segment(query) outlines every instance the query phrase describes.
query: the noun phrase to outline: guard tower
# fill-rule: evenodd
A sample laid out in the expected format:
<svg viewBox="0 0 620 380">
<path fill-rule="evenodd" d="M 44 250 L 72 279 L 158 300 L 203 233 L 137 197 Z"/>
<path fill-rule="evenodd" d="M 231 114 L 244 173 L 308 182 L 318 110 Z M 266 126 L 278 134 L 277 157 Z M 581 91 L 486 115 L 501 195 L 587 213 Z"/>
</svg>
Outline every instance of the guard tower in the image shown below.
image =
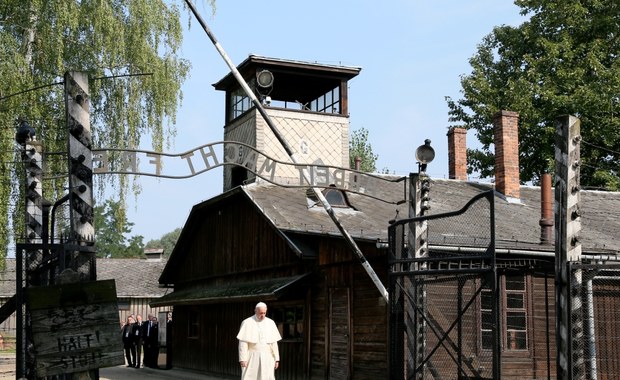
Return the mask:
<svg viewBox="0 0 620 380">
<path fill-rule="evenodd" d="M 349 167 L 349 144 L 348 81 L 358 75 L 362 68 L 319 64 L 251 55 L 238 66 L 239 72 L 262 103 L 267 113 L 291 147 L 299 163 L 310 164 L 320 163 L 325 165 L 343 167 Z M 240 142 L 250 145 L 271 158 L 290 163 L 290 159 L 257 109 L 238 83 L 232 72 L 213 85 L 217 90 L 226 91 L 224 140 Z M 227 164 L 224 168 L 223 190 L 226 191 L 236 186 L 257 180 L 254 174 L 242 167 Z M 287 170 L 278 173 L 277 183 L 299 183 L 299 171 L 291 167 Z M 256 166 L 260 168 L 264 161 L 262 156 L 257 159 Z"/>
</svg>

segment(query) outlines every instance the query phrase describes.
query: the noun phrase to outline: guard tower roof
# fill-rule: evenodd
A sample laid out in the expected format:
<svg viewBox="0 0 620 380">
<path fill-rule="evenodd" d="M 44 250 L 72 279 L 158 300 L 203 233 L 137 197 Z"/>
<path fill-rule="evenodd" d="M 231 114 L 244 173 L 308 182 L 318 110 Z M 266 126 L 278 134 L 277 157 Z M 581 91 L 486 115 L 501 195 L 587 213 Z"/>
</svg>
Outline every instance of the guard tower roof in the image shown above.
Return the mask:
<svg viewBox="0 0 620 380">
<path fill-rule="evenodd" d="M 343 81 L 347 81 L 358 75 L 361 70 L 360 66 L 356 67 L 305 62 L 301 61 L 272 58 L 254 55 L 249 55 L 237 68 L 242 77 L 248 81 L 263 70 L 267 70 L 274 74 L 274 84 L 270 94 L 272 98 L 287 101 L 300 101 L 304 102 L 312 100 L 338 86 Z M 216 90 L 225 91 L 231 91 L 239 86 L 233 74 L 229 73 L 213 85 Z"/>
</svg>

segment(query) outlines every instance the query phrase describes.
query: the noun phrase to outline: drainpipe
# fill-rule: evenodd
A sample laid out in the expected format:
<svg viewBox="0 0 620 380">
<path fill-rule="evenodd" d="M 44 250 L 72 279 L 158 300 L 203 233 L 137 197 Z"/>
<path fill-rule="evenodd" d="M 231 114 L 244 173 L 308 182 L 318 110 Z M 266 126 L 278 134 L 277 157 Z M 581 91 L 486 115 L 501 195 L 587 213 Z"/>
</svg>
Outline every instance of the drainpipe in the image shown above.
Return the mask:
<svg viewBox="0 0 620 380">
<path fill-rule="evenodd" d="M 269 127 L 286 152 L 293 163 L 297 164 L 298 162 L 293 152 L 284 137 L 279 131 L 254 93 L 250 88 L 215 37 L 202 18 L 198 13 L 191 0 L 185 1 L 219 53 L 246 94 L 252 101 L 254 105 L 262 116 Z M 353 251 L 371 279 L 382 295 L 387 303 L 389 300 L 388 292 L 373 269 L 370 265 L 352 237 L 339 221 L 333 209 L 319 188 L 314 187 L 306 168 L 302 172 L 304 179 L 312 188 L 319 201 L 323 204 L 324 208 L 344 238 L 346 243 Z"/>
</svg>

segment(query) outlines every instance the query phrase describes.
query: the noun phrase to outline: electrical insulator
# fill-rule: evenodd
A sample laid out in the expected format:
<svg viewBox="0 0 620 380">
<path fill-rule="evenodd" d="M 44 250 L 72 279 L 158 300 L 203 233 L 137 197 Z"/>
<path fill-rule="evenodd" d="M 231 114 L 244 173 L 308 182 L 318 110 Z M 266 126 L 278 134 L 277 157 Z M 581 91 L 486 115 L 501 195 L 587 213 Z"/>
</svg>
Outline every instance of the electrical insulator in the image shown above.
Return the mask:
<svg viewBox="0 0 620 380">
<path fill-rule="evenodd" d="M 421 181 L 420 191 L 421 201 L 421 211 L 424 212 L 430 210 L 430 180 L 428 177 L 424 177 Z"/>
</svg>

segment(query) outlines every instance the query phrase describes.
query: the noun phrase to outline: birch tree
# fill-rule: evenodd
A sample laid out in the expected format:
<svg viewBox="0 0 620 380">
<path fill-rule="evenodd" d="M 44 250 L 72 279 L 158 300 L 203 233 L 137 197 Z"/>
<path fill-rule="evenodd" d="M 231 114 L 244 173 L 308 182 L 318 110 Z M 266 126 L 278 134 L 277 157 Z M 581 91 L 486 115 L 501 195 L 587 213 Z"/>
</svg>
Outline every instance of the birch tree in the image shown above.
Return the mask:
<svg viewBox="0 0 620 380">
<path fill-rule="evenodd" d="M 180 18 L 184 3 L 161 0 L 2 0 L 0 6 L 0 158 L 2 181 L 0 185 L 0 246 L 6 246 L 11 230 L 19 231 L 23 220 L 19 206 L 23 201 L 22 190 L 16 187 L 23 177 L 20 155 L 16 154 L 15 131 L 20 120 L 27 120 L 37 133 L 37 140 L 43 144 L 46 166 L 44 176 L 44 197 L 53 202 L 66 193 L 66 135 L 62 79 L 65 71 L 83 71 L 89 74 L 91 128 L 94 147 L 136 148 L 147 135 L 151 140 L 153 150 L 160 151 L 174 139 L 176 111 L 182 99 L 181 87 L 189 72 L 190 63 L 181 57 L 182 29 Z M 124 201 L 127 193 L 139 191 L 138 182 L 129 182 L 127 178 L 108 176 L 108 185 L 115 189 L 119 200 Z"/>
</svg>

